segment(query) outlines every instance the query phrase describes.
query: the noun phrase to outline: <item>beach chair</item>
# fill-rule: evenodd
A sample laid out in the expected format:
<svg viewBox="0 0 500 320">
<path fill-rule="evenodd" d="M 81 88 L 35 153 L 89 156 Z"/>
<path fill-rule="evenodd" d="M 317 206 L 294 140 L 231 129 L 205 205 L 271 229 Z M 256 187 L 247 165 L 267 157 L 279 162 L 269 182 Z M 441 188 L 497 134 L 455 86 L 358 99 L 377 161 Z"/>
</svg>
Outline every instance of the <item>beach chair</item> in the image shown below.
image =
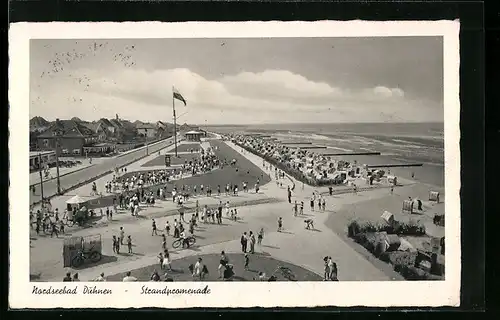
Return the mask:
<svg viewBox="0 0 500 320">
<path fill-rule="evenodd" d="M 430 191 L 429 194 L 429 201 L 433 201 L 434 202 L 439 203 L 440 197 L 440 193 L 436 191 Z"/>
<path fill-rule="evenodd" d="M 413 201 L 411 200 L 404 200 L 403 203 L 402 209 L 402 213 L 406 213 L 411 214 L 413 213 Z"/>
</svg>

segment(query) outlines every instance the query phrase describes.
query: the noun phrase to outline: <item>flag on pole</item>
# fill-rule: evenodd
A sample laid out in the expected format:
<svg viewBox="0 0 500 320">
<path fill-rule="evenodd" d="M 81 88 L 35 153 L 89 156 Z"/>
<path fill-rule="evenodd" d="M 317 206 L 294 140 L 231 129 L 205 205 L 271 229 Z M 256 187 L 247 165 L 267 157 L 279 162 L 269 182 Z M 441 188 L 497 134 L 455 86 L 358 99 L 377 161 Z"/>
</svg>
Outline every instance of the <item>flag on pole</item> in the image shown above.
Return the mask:
<svg viewBox="0 0 500 320">
<path fill-rule="evenodd" d="M 183 97 L 175 87 L 173 87 L 173 98 L 174 98 L 183 102 L 186 107 L 186 104 L 187 106 L 186 101 Z"/>
</svg>

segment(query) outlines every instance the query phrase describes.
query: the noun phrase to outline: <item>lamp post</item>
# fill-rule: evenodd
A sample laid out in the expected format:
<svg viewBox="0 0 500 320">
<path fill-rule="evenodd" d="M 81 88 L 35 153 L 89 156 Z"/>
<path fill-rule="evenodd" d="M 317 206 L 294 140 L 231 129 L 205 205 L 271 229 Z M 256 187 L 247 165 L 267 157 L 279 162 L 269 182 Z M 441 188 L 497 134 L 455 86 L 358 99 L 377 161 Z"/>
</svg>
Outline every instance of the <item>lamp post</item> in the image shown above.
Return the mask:
<svg viewBox="0 0 500 320">
<path fill-rule="evenodd" d="M 149 155 L 148 144 L 148 136 L 147 132 L 148 132 L 147 128 L 145 128 L 145 132 L 146 144 L 146 155 Z"/>
<path fill-rule="evenodd" d="M 59 164 L 59 154 L 60 142 L 60 138 L 62 135 L 62 130 L 58 129 L 57 129 L 54 131 L 55 135 L 55 148 L 56 158 L 56 162 L 57 188 L 57 194 L 60 195 L 61 193 L 60 179 Z"/>
<path fill-rule="evenodd" d="M 42 158 L 41 153 L 38 154 L 39 162 L 39 168 L 40 180 L 41 196 L 41 200 L 43 206 L 44 195 L 43 192 L 43 184 L 42 165 Z"/>
</svg>

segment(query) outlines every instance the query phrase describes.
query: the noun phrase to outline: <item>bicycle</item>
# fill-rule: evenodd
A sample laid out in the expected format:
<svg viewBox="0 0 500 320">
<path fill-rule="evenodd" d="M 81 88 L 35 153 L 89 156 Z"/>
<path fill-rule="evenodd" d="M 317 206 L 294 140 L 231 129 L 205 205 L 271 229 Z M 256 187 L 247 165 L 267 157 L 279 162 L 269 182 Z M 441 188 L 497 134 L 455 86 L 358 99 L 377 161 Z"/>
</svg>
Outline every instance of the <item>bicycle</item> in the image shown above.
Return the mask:
<svg viewBox="0 0 500 320">
<path fill-rule="evenodd" d="M 74 220 L 72 219 L 68 219 L 67 217 L 63 217 L 61 220 L 63 224 L 69 227 L 72 227 L 74 224 Z"/>
<path fill-rule="evenodd" d="M 183 240 L 185 239 L 179 238 L 172 243 L 172 247 L 176 249 L 183 245 Z M 196 242 L 196 238 L 192 236 L 190 236 L 186 239 L 188 240 L 189 247 L 193 246 Z"/>
<path fill-rule="evenodd" d="M 277 277 L 274 275 L 278 272 L 280 272 L 282 276 L 286 279 L 290 281 L 297 281 L 295 276 L 293 272 L 287 267 L 280 266 L 278 265 L 277 267 L 269 277 L 265 277 L 264 273 L 261 279 L 260 274 L 259 275 L 259 280 L 262 281 L 277 281 Z M 253 280 L 258 280 L 254 276 Z"/>
<path fill-rule="evenodd" d="M 295 275 L 291 270 L 290 268 L 278 265 L 276 269 L 274 271 L 271 276 L 275 275 L 278 270 L 282 275 L 283 277 L 290 281 L 297 281 Z"/>
<path fill-rule="evenodd" d="M 92 249 L 94 248 L 92 248 L 88 250 L 82 250 L 78 251 L 76 256 L 72 259 L 72 266 L 76 268 L 81 267 L 79 266 L 83 265 L 86 260 L 90 260 L 91 262 L 95 263 L 101 260 L 102 256 L 98 251 L 93 251 Z"/>
</svg>

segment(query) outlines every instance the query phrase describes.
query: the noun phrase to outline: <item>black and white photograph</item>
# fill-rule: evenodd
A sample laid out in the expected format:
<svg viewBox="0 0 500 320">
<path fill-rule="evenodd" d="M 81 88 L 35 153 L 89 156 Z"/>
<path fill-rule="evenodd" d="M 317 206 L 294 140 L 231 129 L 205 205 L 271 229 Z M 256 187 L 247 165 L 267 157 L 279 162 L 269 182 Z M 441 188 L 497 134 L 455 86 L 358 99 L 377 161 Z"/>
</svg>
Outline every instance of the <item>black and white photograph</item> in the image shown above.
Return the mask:
<svg viewBox="0 0 500 320">
<path fill-rule="evenodd" d="M 383 296 L 383 289 L 413 296 L 413 285 L 425 296 L 430 287 L 456 288 L 457 292 L 446 292 L 446 301 L 458 299 L 460 284 L 459 136 L 458 61 L 446 62 L 458 56 L 457 23 L 446 22 L 404 34 L 404 27 L 366 24 L 357 32 L 276 22 L 278 28 L 235 24 L 233 33 L 201 24 L 173 37 L 159 28 L 151 37 L 134 31 L 134 24 L 96 33 L 63 25 L 39 28 L 40 35 L 23 40 L 23 70 L 10 70 L 26 77 L 12 99 L 11 143 L 11 172 L 18 180 L 11 185 L 10 201 L 19 202 L 15 220 L 11 216 L 11 242 L 11 268 L 18 266 L 10 282 L 21 281 L 31 300 L 58 303 L 46 290 L 68 290 L 62 299 L 76 299 L 80 293 L 109 306 L 106 290 L 127 300 L 163 299 L 160 291 L 176 287 L 211 290 L 210 300 L 228 306 L 251 284 L 250 298 L 242 305 L 278 305 L 271 300 L 280 292 L 298 292 L 305 304 L 335 305 L 334 301 L 304 297 L 318 285 L 318 295 L 349 295 L 352 301 L 369 301 L 356 295 Z M 240 290 L 226 296 L 231 285 Z M 199 294 L 190 303 L 207 298 Z M 438 296 L 440 288 L 428 294 Z M 135 30 L 146 31 L 144 24 Z"/>
</svg>

